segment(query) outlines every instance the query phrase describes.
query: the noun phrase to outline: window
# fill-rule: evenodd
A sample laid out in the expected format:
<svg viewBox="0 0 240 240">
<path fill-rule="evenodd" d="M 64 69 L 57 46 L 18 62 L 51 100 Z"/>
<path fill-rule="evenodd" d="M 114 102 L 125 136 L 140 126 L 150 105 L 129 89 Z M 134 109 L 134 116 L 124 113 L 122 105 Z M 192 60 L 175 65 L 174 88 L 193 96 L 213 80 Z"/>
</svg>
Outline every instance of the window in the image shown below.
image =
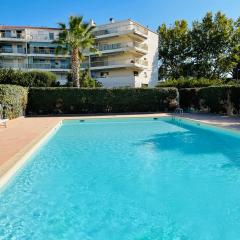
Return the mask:
<svg viewBox="0 0 240 240">
<path fill-rule="evenodd" d="M 25 53 L 25 51 L 22 45 L 17 45 L 17 52 L 20 53 Z"/>
<path fill-rule="evenodd" d="M 101 72 L 100 75 L 101 78 L 105 78 L 109 76 L 109 72 Z"/>
<path fill-rule="evenodd" d="M 54 33 L 49 33 L 49 38 L 50 40 L 54 40 Z"/>
<path fill-rule="evenodd" d="M 12 34 L 10 30 L 6 30 L 5 33 L 5 37 L 7 38 L 11 38 Z"/>
<path fill-rule="evenodd" d="M 21 30 L 17 30 L 16 32 L 17 36 L 17 38 L 21 38 L 22 36 L 22 31 Z"/>
<path fill-rule="evenodd" d="M 134 73 L 134 76 L 139 76 L 139 72 L 137 71 L 132 72 Z"/>
</svg>

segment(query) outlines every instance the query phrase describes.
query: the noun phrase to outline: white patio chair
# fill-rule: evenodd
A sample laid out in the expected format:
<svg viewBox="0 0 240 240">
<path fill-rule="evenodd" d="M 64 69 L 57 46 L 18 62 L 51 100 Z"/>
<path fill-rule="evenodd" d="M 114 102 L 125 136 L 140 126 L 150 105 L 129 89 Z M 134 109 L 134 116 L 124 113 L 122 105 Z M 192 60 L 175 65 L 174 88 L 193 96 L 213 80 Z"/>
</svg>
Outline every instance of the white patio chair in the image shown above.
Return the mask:
<svg viewBox="0 0 240 240">
<path fill-rule="evenodd" d="M 0 125 L 6 126 L 4 127 L 7 128 L 7 123 L 8 119 L 0 119 Z"/>
</svg>

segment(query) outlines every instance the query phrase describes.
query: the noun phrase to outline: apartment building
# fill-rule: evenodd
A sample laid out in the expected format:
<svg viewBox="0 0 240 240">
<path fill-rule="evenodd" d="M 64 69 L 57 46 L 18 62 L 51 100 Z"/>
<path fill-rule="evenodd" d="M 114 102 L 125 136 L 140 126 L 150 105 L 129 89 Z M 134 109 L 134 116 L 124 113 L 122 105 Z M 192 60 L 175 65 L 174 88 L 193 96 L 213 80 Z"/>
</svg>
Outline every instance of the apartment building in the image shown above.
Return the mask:
<svg viewBox="0 0 240 240">
<path fill-rule="evenodd" d="M 113 87 L 151 87 L 155 86 L 158 80 L 158 35 L 132 20 L 128 20 L 116 22 L 113 19 L 107 24 L 97 26 L 93 32 L 96 43 L 96 48 L 100 51 L 98 55 L 88 52 L 85 53 L 86 59 L 81 65 L 81 69 L 89 68 L 92 77 L 103 83 L 103 86 L 108 88 Z M 38 70 L 54 72 L 57 76 L 58 81 L 63 85 L 66 81 L 67 73 L 70 72 L 71 59 L 70 55 L 56 55 L 55 50 L 57 45 L 52 42 L 57 39 L 60 29 L 55 28 L 5 26 L 0 26 L 0 68 L 5 68 L 20 69 L 25 71 Z"/>
</svg>

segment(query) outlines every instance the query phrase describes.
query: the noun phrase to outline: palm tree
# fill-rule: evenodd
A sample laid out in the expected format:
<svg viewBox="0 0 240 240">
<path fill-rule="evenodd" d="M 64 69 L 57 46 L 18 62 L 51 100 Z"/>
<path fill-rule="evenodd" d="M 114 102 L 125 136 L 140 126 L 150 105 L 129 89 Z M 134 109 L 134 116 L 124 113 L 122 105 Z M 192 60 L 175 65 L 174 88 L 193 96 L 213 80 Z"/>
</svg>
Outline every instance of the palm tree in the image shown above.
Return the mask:
<svg viewBox="0 0 240 240">
<path fill-rule="evenodd" d="M 53 42 L 59 44 L 56 50 L 57 54 L 61 53 L 62 54 L 67 52 L 71 52 L 71 72 L 74 84 L 74 86 L 80 88 L 80 82 L 79 78 L 80 64 L 84 59 L 83 51 L 86 50 L 95 51 L 94 46 L 94 40 L 92 32 L 95 27 L 93 23 L 87 23 L 83 21 L 83 16 L 70 16 L 69 20 L 68 29 L 64 23 L 59 23 L 59 27 L 63 30 L 59 33 L 59 39 Z"/>
</svg>

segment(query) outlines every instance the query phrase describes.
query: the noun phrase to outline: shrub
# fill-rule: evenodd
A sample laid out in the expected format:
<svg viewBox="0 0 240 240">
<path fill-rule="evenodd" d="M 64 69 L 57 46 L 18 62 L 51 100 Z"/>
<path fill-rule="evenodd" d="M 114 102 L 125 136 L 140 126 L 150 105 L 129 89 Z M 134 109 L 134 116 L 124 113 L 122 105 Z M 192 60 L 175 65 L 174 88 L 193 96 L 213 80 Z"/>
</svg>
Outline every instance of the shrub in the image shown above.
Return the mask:
<svg viewBox="0 0 240 240">
<path fill-rule="evenodd" d="M 7 69 L 0 69 L 0 84 L 9 84 L 18 85 L 26 87 L 47 87 L 58 86 L 58 84 L 56 81 L 56 75 L 53 73 L 49 72 L 37 71 L 23 72 L 19 70 Z"/>
<path fill-rule="evenodd" d="M 147 112 L 166 111 L 170 110 L 178 105 L 178 90 L 173 88 L 165 89 L 92 89 L 62 88 L 30 88 L 29 93 L 28 114 L 69 114 L 92 113 L 112 113 L 135 112 Z"/>
<path fill-rule="evenodd" d="M 56 80 L 57 78 L 55 74 L 51 72 L 35 71 L 31 71 L 29 72 L 25 72 L 24 74 L 26 81 L 26 82 L 25 86 L 32 87 L 52 87 L 60 85 L 56 82 Z"/>
<path fill-rule="evenodd" d="M 199 110 L 199 98 L 197 93 L 198 89 L 196 88 L 182 88 L 184 89 L 179 89 L 179 101 L 181 108 L 186 109 L 194 108 L 195 109 Z"/>
<path fill-rule="evenodd" d="M 219 86 L 218 87 L 214 86 L 204 88 L 184 89 L 179 89 L 180 99 L 180 106 L 185 109 L 189 109 L 194 108 L 195 110 L 214 113 L 219 113 L 224 114 L 226 113 L 230 115 L 233 114 L 239 114 L 240 108 L 240 86 L 230 86 Z"/>
<path fill-rule="evenodd" d="M 24 76 L 23 72 L 22 72 L 18 70 L 16 71 L 12 69 L 0 69 L 0 84 L 6 84 L 21 85 L 18 83 L 22 83 L 24 80 Z"/>
<path fill-rule="evenodd" d="M 216 86 L 220 86 L 226 84 L 228 84 L 226 80 L 217 79 L 213 80 L 214 79 L 198 78 L 200 79 L 194 78 L 184 78 L 182 77 L 178 79 L 170 79 L 164 82 L 159 83 L 158 86 L 159 87 L 175 87 L 180 89 L 181 88 L 190 88 L 201 87 Z M 233 84 L 233 83 L 234 82 L 230 83 Z M 236 83 L 237 85 L 237 82 Z"/>
<path fill-rule="evenodd" d="M 231 90 L 231 101 L 233 105 L 233 113 L 236 114 L 240 114 L 240 87 L 232 87 Z"/>
<path fill-rule="evenodd" d="M 0 85 L 0 99 L 1 109 L 0 116 L 4 115 L 3 117 L 11 119 L 14 118 L 21 116 L 24 114 L 26 108 L 28 91 L 27 88 L 21 87 L 22 86 L 8 85 Z"/>
</svg>

